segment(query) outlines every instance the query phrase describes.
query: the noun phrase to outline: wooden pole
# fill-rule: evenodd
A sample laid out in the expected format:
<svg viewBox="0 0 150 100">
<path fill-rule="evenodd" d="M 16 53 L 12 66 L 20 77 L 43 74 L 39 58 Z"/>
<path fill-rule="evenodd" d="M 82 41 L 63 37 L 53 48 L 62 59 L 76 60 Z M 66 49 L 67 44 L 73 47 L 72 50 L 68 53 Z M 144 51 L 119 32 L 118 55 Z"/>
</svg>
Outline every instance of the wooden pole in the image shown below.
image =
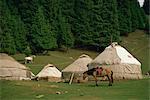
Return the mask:
<svg viewBox="0 0 150 100">
<path fill-rule="evenodd" d="M 73 80 L 74 74 L 75 73 L 72 73 L 71 78 L 69 84 L 71 84 Z"/>
</svg>

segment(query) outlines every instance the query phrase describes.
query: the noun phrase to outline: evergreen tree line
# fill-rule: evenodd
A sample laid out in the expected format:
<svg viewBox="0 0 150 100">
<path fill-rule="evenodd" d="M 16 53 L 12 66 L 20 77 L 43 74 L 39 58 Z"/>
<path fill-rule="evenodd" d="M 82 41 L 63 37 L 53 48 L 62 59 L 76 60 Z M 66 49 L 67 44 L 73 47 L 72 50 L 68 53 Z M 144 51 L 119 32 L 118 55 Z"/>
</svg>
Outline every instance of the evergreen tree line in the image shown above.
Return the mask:
<svg viewBox="0 0 150 100">
<path fill-rule="evenodd" d="M 144 0 L 144 2 L 143 7 L 142 7 L 147 15 L 150 15 L 150 7 L 149 9 L 150 5 L 150 0 Z"/>
<path fill-rule="evenodd" d="M 150 14 L 150 0 L 144 0 L 144 3 L 142 8 L 143 8 L 148 18 L 147 19 L 145 27 L 145 30 L 147 34 L 150 34 L 150 16 L 149 18 Z"/>
<path fill-rule="evenodd" d="M 146 23 L 146 17 L 143 9 L 141 9 L 137 0 L 0 0 L 1 14 L 0 19 L 1 23 L 0 28 L 0 52 L 4 52 L 9 54 L 13 54 L 18 52 L 28 54 L 32 52 L 36 53 L 40 53 L 47 50 L 54 50 L 60 48 L 82 47 L 91 48 L 97 50 L 103 49 L 105 47 L 111 43 L 109 42 L 115 41 L 120 42 L 120 35 L 128 35 L 129 32 L 132 32 L 139 28 L 141 29 L 145 29 Z"/>
</svg>

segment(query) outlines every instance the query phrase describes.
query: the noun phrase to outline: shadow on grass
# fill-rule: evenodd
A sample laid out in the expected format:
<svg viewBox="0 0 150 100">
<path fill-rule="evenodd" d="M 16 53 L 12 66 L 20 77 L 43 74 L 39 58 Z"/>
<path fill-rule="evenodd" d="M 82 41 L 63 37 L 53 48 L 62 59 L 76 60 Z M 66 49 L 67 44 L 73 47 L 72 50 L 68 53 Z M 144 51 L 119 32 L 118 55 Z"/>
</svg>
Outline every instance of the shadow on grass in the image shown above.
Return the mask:
<svg viewBox="0 0 150 100">
<path fill-rule="evenodd" d="M 98 86 L 96 86 L 95 81 L 92 81 L 84 85 L 87 87 L 111 87 L 113 86 L 109 86 L 109 82 L 107 81 L 98 81 Z M 114 85 L 114 84 L 113 83 L 113 85 Z"/>
<path fill-rule="evenodd" d="M 94 84 L 89 84 L 84 86 L 89 87 L 112 87 L 107 85 L 109 84 L 98 84 L 98 86 L 97 86 Z"/>
</svg>

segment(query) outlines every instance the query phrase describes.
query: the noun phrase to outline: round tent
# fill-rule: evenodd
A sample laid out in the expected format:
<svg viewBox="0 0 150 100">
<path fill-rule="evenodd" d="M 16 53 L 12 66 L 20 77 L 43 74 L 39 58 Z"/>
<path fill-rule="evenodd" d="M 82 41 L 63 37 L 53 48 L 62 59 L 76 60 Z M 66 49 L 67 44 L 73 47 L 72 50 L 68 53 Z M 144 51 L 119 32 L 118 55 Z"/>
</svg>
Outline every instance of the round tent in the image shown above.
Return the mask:
<svg viewBox="0 0 150 100">
<path fill-rule="evenodd" d="M 2 53 L 0 53 L 0 79 L 11 80 L 29 80 L 33 75 L 33 74 L 30 70 L 30 69 L 16 61 L 16 60 L 6 54 Z"/>
<path fill-rule="evenodd" d="M 134 57 L 124 48 L 119 45 L 115 42 L 110 45 L 111 46 L 106 47 L 104 51 L 100 54 L 90 63 L 88 68 L 90 69 L 96 67 L 101 67 L 99 66 L 105 67 L 109 67 L 113 70 L 114 74 L 114 79 L 141 79 L 142 77 L 141 67 L 141 63 Z"/>
<path fill-rule="evenodd" d="M 53 64 L 49 64 L 45 66 L 36 76 L 39 80 L 47 80 L 51 82 L 57 82 L 61 81 L 61 73 Z"/>
<path fill-rule="evenodd" d="M 87 64 L 88 65 L 92 60 L 92 58 L 91 58 L 87 55 L 84 54 L 82 55 L 76 60 L 71 64 L 64 69 L 62 70 L 63 74 L 63 78 L 67 81 L 69 81 L 72 74 L 76 74 L 74 76 L 74 81 L 79 81 L 83 79 L 81 79 L 83 72 L 84 72 L 88 70 Z"/>
</svg>

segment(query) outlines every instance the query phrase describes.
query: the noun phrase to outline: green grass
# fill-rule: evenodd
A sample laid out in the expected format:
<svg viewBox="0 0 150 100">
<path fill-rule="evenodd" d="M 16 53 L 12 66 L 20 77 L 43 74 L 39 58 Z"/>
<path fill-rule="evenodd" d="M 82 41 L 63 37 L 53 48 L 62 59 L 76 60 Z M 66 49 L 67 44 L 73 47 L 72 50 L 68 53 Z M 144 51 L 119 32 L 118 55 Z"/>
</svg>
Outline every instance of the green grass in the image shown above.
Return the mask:
<svg viewBox="0 0 150 100">
<path fill-rule="evenodd" d="M 141 80 L 132 80 L 116 81 L 112 87 L 109 87 L 107 82 L 100 82 L 98 87 L 96 87 L 94 82 L 82 83 L 78 84 L 74 83 L 71 85 L 70 85 L 66 83 L 52 83 L 41 81 L 42 82 L 30 81 L 0 81 L 1 83 L 1 90 L 2 88 L 1 95 L 1 100 L 46 100 L 149 100 L 149 94 L 150 96 L 148 89 L 148 79 L 145 79 Z M 60 92 L 60 94 L 56 94 L 56 92 Z"/>
<path fill-rule="evenodd" d="M 150 80 L 148 79 L 144 79 L 140 80 L 129 80 L 115 81 L 114 85 L 111 87 L 107 87 L 108 83 L 106 82 L 101 82 L 99 87 L 95 87 L 95 83 L 94 82 L 82 83 L 78 84 L 74 83 L 71 85 L 66 84 L 68 83 L 52 83 L 41 81 L 35 82 L 37 81 L 0 81 L 0 100 L 148 100 L 150 99 L 149 94 L 150 96 L 149 86 Z M 37 55 L 37 56 L 32 64 L 27 64 L 26 66 L 30 67 L 32 72 L 36 75 L 46 64 L 50 63 L 54 64 L 57 68 L 61 70 L 78 58 L 80 55 L 84 53 L 89 55 L 90 56 L 94 59 L 99 53 L 100 52 L 95 52 L 89 51 L 70 49 L 67 53 L 56 51 L 50 51 L 48 52 L 49 56 L 47 56 Z M 143 73 L 147 72 L 149 69 L 150 64 L 149 63 L 149 49 L 150 51 L 149 37 L 141 31 L 137 30 L 136 32 L 130 33 L 128 37 L 123 37 L 121 45 L 123 46 L 132 54 L 142 63 L 142 69 Z M 25 55 L 21 54 L 17 54 L 12 56 L 19 61 L 23 63 L 23 62 Z M 55 94 L 58 90 L 61 94 Z M 73 59 L 69 58 L 72 57 Z"/>
</svg>

